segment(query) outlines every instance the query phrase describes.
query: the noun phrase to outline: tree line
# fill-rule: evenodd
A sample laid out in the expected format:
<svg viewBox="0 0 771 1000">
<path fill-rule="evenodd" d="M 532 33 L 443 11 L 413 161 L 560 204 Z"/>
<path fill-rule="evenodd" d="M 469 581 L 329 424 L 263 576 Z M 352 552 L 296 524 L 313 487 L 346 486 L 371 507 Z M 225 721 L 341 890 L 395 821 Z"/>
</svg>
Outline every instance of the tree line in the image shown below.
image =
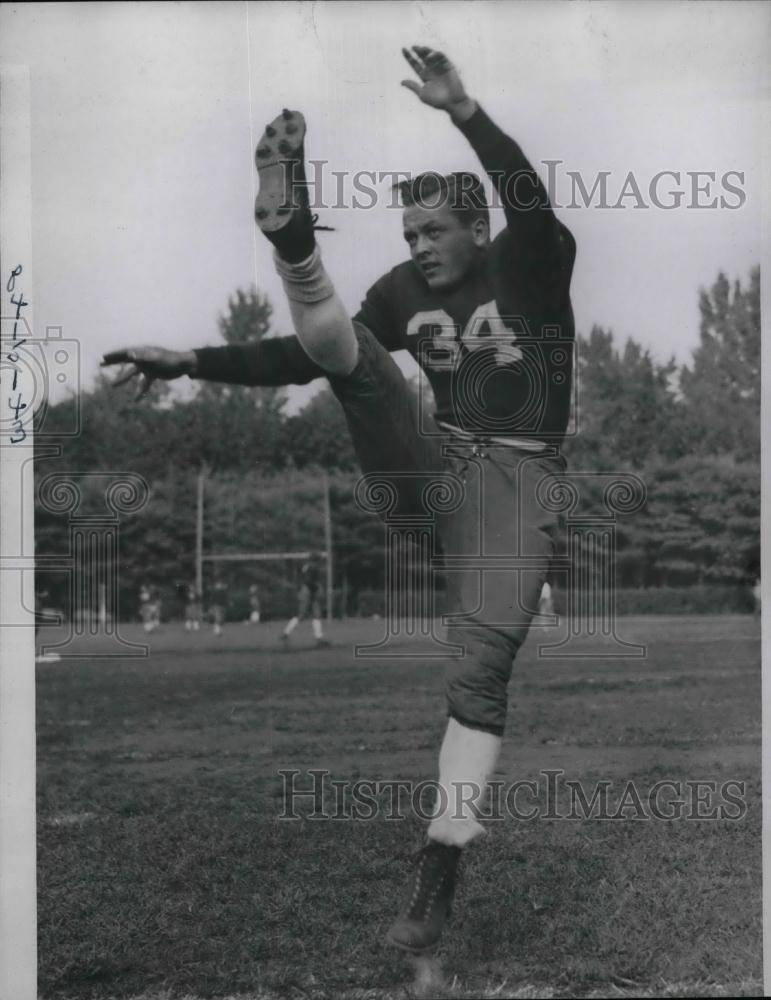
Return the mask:
<svg viewBox="0 0 771 1000">
<path fill-rule="evenodd" d="M 194 383 L 188 394 L 157 382 L 148 398 L 137 404 L 131 387 L 114 388 L 110 379 L 100 375 L 92 389 L 50 408 L 44 419 L 47 435 L 70 426 L 75 405 L 80 408 L 81 434 L 63 441 L 61 455 L 36 462 L 38 481 L 54 472 L 130 471 L 143 477 L 150 489 L 146 505 L 121 520 L 120 586 L 123 615 L 133 606 L 140 583 L 150 580 L 171 598 L 176 584 L 194 579 L 196 477 L 206 469 L 205 547 L 209 552 L 278 551 L 324 548 L 320 469 L 329 473 L 333 528 L 333 550 L 338 610 L 356 611 L 361 593 L 382 591 L 384 574 L 382 525 L 359 509 L 352 496 L 358 469 L 341 408 L 326 386 L 296 414 L 287 413 L 287 390 Z M 576 433 L 567 437 L 564 449 L 571 470 L 635 473 L 646 485 L 644 508 L 618 521 L 617 575 L 620 586 L 638 588 L 752 584 L 759 571 L 760 461 L 760 273 L 755 267 L 744 282 L 730 282 L 722 273 L 699 295 L 700 339 L 687 364 L 658 360 L 631 337 L 621 344 L 614 332 L 597 325 L 576 340 Z M 271 304 L 262 293 L 236 290 L 219 321 L 219 336 L 227 343 L 256 341 L 271 334 Z M 296 582 L 292 565 L 248 564 L 228 569 L 236 605 L 250 582 L 257 582 L 277 615 L 290 605 Z M 40 554 L 61 554 L 67 550 L 67 519 L 36 504 L 37 547 Z M 65 606 L 62 574 L 42 578 L 54 604 Z M 96 481 L 85 487 L 84 506 L 96 510 L 103 504 Z"/>
</svg>

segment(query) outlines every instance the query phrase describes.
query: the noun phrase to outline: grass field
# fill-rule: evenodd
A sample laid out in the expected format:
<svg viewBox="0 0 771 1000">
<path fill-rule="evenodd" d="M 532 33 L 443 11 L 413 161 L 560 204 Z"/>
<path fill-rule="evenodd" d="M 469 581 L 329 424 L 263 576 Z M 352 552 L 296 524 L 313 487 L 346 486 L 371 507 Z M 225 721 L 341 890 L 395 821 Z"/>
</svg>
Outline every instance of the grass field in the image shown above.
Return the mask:
<svg viewBox="0 0 771 1000">
<path fill-rule="evenodd" d="M 416 818 L 279 820 L 285 797 L 279 769 L 327 768 L 334 779 L 432 779 L 443 726 L 442 663 L 434 660 L 354 660 L 351 644 L 379 639 L 383 622 L 332 623 L 332 648 L 318 650 L 299 628 L 290 654 L 277 649 L 278 625 L 229 626 L 221 639 L 169 625 L 150 638 L 151 656 L 144 660 L 78 660 L 38 665 L 39 992 L 42 998 L 312 998 L 658 996 L 761 996 L 760 656 L 758 622 L 750 617 L 623 619 L 623 637 L 650 645 L 644 660 L 539 661 L 533 637 L 519 655 L 510 689 L 510 713 L 499 778 L 539 781 L 542 770 L 561 769 L 568 780 L 609 781 L 618 795 L 631 778 L 643 792 L 660 779 L 745 782 L 743 819 L 499 819 L 468 852 L 455 912 L 436 961 L 412 963 L 383 947 L 382 936 L 399 904 L 424 825 Z M 141 641 L 139 628 L 125 627 L 128 638 Z"/>
</svg>

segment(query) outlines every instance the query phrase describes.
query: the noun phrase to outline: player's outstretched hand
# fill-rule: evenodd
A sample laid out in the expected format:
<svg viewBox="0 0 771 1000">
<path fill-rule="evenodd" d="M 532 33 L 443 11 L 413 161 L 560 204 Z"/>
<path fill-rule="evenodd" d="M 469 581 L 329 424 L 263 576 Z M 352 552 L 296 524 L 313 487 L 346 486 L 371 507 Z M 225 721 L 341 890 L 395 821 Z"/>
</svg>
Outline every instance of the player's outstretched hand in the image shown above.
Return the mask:
<svg viewBox="0 0 771 1000">
<path fill-rule="evenodd" d="M 402 85 L 415 93 L 422 102 L 432 107 L 447 111 L 457 120 L 464 120 L 472 115 L 476 107 L 475 102 L 469 98 L 457 70 L 443 53 L 424 46 L 413 46 L 411 50 L 406 48 L 402 49 L 404 57 L 420 79 L 420 83 L 410 79 L 402 81 Z"/>
<path fill-rule="evenodd" d="M 115 365 L 131 365 L 130 369 L 120 373 L 112 385 L 117 387 L 135 378 L 139 379 L 139 390 L 136 397 L 137 401 L 147 394 L 153 382 L 158 379 L 171 380 L 186 375 L 191 375 L 195 372 L 196 357 L 193 351 L 182 352 L 172 351 L 163 348 L 148 346 L 144 346 L 110 352 L 103 356 L 101 367 L 107 367 Z"/>
</svg>

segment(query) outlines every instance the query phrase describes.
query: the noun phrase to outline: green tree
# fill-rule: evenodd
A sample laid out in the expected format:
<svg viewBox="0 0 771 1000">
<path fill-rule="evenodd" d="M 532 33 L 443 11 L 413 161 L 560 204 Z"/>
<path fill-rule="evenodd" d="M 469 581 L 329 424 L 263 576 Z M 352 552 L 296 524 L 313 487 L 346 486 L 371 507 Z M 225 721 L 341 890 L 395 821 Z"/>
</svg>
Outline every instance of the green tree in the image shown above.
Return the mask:
<svg viewBox="0 0 771 1000">
<path fill-rule="evenodd" d="M 756 267 L 751 271 L 746 287 L 737 280 L 732 287 L 724 274 L 720 273 L 711 288 L 700 292 L 700 342 L 693 354 L 692 364 L 682 367 L 680 381 L 687 447 L 690 452 L 707 455 L 730 453 L 741 459 L 758 459 L 760 446 L 759 410 L 760 406 L 760 270 Z"/>
<path fill-rule="evenodd" d="M 210 468 L 248 468 L 257 462 L 264 467 L 281 464 L 281 440 L 286 394 L 285 389 L 270 387 L 251 387 L 199 381 L 192 400 L 177 405 L 181 433 L 178 437 L 179 454 L 186 456 L 185 465 L 206 462 Z M 245 292 L 239 289 L 229 298 L 227 312 L 218 319 L 219 334 L 227 344 L 258 343 L 270 333 L 272 307 L 267 297 L 255 289 Z"/>
<path fill-rule="evenodd" d="M 315 394 L 300 412 L 286 420 L 284 428 L 284 449 L 298 468 L 317 465 L 329 469 L 357 470 L 357 463 L 342 407 L 328 386 Z"/>
<path fill-rule="evenodd" d="M 618 549 L 618 581 L 621 586 L 680 586 L 694 584 L 751 584 L 758 563 L 760 502 L 757 468 L 753 462 L 738 462 L 728 455 L 711 457 L 695 456 L 668 462 L 654 462 L 641 471 L 647 487 L 647 500 L 644 510 L 619 521 L 617 533 Z"/>
<path fill-rule="evenodd" d="M 674 361 L 658 364 L 647 351 L 630 338 L 622 351 L 615 345 L 613 332 L 594 325 L 587 339 L 579 335 L 576 346 L 577 395 L 576 400 L 578 435 L 566 440 L 565 453 L 573 467 L 587 469 L 639 469 L 646 460 L 657 454 L 670 455 L 678 448 L 671 432 L 677 425 L 677 401 L 672 384 L 676 368 Z"/>
</svg>

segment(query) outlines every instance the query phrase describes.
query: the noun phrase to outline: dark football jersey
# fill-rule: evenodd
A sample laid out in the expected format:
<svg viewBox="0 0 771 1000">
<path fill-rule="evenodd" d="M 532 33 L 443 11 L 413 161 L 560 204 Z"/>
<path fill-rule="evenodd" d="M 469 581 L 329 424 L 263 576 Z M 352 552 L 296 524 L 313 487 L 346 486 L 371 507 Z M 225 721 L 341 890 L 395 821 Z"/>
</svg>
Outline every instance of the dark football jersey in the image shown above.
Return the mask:
<svg viewBox="0 0 771 1000">
<path fill-rule="evenodd" d="M 476 265 L 459 286 L 449 291 L 433 291 L 411 260 L 398 265 L 370 288 L 354 320 L 366 326 L 389 351 L 407 349 L 425 371 L 434 393 L 438 421 L 483 437 L 527 438 L 559 442 L 569 421 L 573 364 L 574 323 L 569 292 L 576 245 L 568 229 L 555 218 L 544 187 L 518 145 L 502 132 L 480 108 L 460 126 L 491 178 L 505 211 L 506 227 L 480 254 Z M 257 344 L 198 350 L 198 377 L 245 384 L 274 385 L 306 382 L 324 373 L 306 355 L 296 337 L 266 339 Z"/>
<path fill-rule="evenodd" d="M 320 567 L 314 562 L 304 563 L 301 569 L 301 585 L 306 586 L 312 595 L 315 595 L 321 584 Z"/>
</svg>

